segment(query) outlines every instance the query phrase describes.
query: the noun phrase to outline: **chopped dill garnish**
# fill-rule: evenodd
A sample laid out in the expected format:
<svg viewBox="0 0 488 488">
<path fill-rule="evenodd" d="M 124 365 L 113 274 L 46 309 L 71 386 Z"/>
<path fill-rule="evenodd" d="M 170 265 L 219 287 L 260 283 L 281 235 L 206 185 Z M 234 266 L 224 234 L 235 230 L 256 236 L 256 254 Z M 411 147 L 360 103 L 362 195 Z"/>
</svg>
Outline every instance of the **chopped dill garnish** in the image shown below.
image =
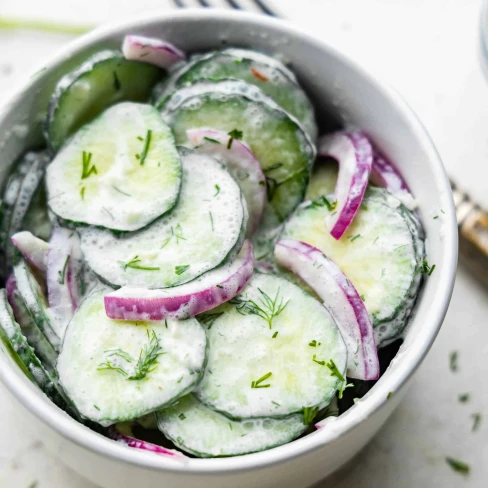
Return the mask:
<svg viewBox="0 0 488 488">
<path fill-rule="evenodd" d="M 331 203 L 325 196 L 321 196 L 321 197 L 313 201 L 310 205 L 310 207 L 314 208 L 327 207 L 328 210 L 331 211 L 335 210 L 337 206 L 337 201 L 335 201 Z"/>
<path fill-rule="evenodd" d="M 470 399 L 470 395 L 467 393 L 463 394 L 458 395 L 458 401 L 461 403 L 467 403 Z"/>
<path fill-rule="evenodd" d="M 179 265 L 175 266 L 175 272 L 177 275 L 181 275 L 182 274 L 189 269 L 190 265 Z"/>
<path fill-rule="evenodd" d="M 481 424 L 482 416 L 480 413 L 475 413 L 471 415 L 472 419 L 473 419 L 472 432 L 474 432 L 478 430 Z"/>
<path fill-rule="evenodd" d="M 83 201 L 85 197 L 85 195 L 86 187 L 82 187 L 80 191 L 80 195 L 82 199 Z"/>
<path fill-rule="evenodd" d="M 112 188 L 119 193 L 128 197 L 132 197 L 133 196 L 121 190 L 114 185 L 112 185 Z"/>
<path fill-rule="evenodd" d="M 316 358 L 316 354 L 314 354 L 313 357 L 313 361 L 318 364 L 322 366 L 326 366 L 326 361 L 324 360 L 319 360 Z M 328 367 L 329 367 L 328 363 L 327 366 Z"/>
<path fill-rule="evenodd" d="M 272 372 L 268 372 L 256 381 L 252 381 L 251 386 L 251 388 L 268 388 L 272 385 L 268 384 L 262 384 L 262 382 L 266 380 L 272 376 Z"/>
<path fill-rule="evenodd" d="M 214 195 L 215 198 L 220 192 L 220 186 L 217 184 L 216 183 L 214 187 L 216 191 L 216 193 Z"/>
<path fill-rule="evenodd" d="M 362 295 L 360 295 L 361 300 L 364 302 L 365 301 L 365 297 L 363 293 Z"/>
<path fill-rule="evenodd" d="M 159 340 L 154 330 L 150 333 L 147 329 L 147 335 L 149 342 L 141 349 L 135 369 L 134 374 L 127 378 L 129 380 L 139 380 L 144 379 L 147 375 L 155 370 L 158 364 L 158 358 L 163 354 L 163 350 L 160 345 Z"/>
<path fill-rule="evenodd" d="M 332 358 L 330 361 L 324 365 L 328 366 L 327 367 L 331 372 L 331 376 L 333 376 L 337 377 L 340 381 L 345 382 L 345 378 L 344 377 L 340 372 Z"/>
<path fill-rule="evenodd" d="M 112 220 L 114 220 L 113 214 L 105 207 L 102 206 L 101 208 L 107 213 Z"/>
<path fill-rule="evenodd" d="M 100 409 L 95 403 L 93 406 L 96 410 L 100 411 Z"/>
<path fill-rule="evenodd" d="M 253 300 L 248 300 L 246 306 L 247 313 L 257 315 L 267 322 L 271 330 L 273 319 L 283 312 L 290 300 L 283 304 L 283 298 L 279 297 L 280 290 L 279 288 L 273 300 L 270 296 L 260 289 L 258 288 L 261 295 L 259 299 L 259 303 Z"/>
<path fill-rule="evenodd" d="M 311 347 L 317 347 L 321 345 L 321 343 L 316 341 L 317 340 L 312 340 L 308 345 Z"/>
<path fill-rule="evenodd" d="M 458 352 L 456 351 L 454 351 L 450 353 L 449 360 L 449 366 L 451 371 L 453 372 L 457 372 L 458 370 Z"/>
<path fill-rule="evenodd" d="M 209 211 L 209 213 L 211 224 L 211 228 L 213 232 L 214 230 L 214 225 L 213 216 L 211 211 Z"/>
<path fill-rule="evenodd" d="M 430 276 L 431 276 L 436 266 L 437 265 L 429 266 L 427 259 L 423 259 L 422 263 L 419 267 L 416 273 L 417 274 L 424 274 Z"/>
<path fill-rule="evenodd" d="M 223 315 L 223 312 L 218 312 L 214 313 L 207 313 L 201 314 L 197 316 L 198 321 L 204 325 L 209 329 L 211 328 L 214 323 L 219 317 Z"/>
<path fill-rule="evenodd" d="M 237 296 L 228 301 L 229 304 L 236 305 L 236 311 L 242 315 L 246 315 L 246 313 L 247 301 Z"/>
<path fill-rule="evenodd" d="M 70 256 L 68 255 L 65 260 L 62 270 L 59 270 L 58 273 L 58 283 L 64 286 L 67 267 L 69 260 Z"/>
<path fill-rule="evenodd" d="M 278 331 L 275 331 L 273 335 L 272 334 L 272 339 L 275 339 L 278 335 Z"/>
<path fill-rule="evenodd" d="M 377 236 L 373 242 L 373 244 L 375 244 L 379 238 L 379 236 Z"/>
<path fill-rule="evenodd" d="M 136 159 L 140 160 L 140 166 L 144 165 L 146 159 L 149 151 L 151 142 L 152 134 L 152 130 L 148 130 L 145 137 L 144 142 L 143 149 L 141 153 L 140 154 L 136 154 Z"/>
<path fill-rule="evenodd" d="M 464 462 L 451 457 L 446 457 L 445 459 L 448 465 L 455 471 L 460 473 L 464 475 L 468 475 L 470 472 L 470 466 L 466 463 Z"/>
<path fill-rule="evenodd" d="M 140 380 L 144 378 L 157 367 L 159 356 L 164 354 L 159 342 L 156 332 L 147 330 L 147 335 L 149 342 L 140 351 L 139 356 L 134 368 L 133 374 L 129 376 L 129 374 L 121 365 L 117 365 L 107 358 L 115 356 L 129 363 L 135 362 L 135 359 L 128 353 L 120 349 L 105 350 L 106 358 L 105 362 L 101 363 L 97 369 L 97 371 L 113 370 L 130 380 Z"/>
<path fill-rule="evenodd" d="M 82 174 L 81 178 L 82 180 L 87 178 L 93 174 L 98 174 L 96 166 L 94 165 L 90 167 L 90 165 L 92 158 L 93 154 L 90 152 L 83 151 L 82 154 Z"/>
<path fill-rule="evenodd" d="M 356 234 L 356 235 L 350 238 L 351 243 L 352 242 L 361 237 L 361 235 L 360 234 Z"/>
<path fill-rule="evenodd" d="M 184 413 L 180 413 L 182 414 L 178 414 L 180 415 L 178 416 L 180 420 L 185 420 L 186 418 L 185 414 Z"/>
<path fill-rule="evenodd" d="M 227 145 L 227 149 L 230 150 L 234 139 L 241 140 L 243 137 L 243 132 L 237 129 L 233 129 L 233 130 L 228 133 L 228 134 L 230 137 Z"/>
<path fill-rule="evenodd" d="M 264 170 L 264 173 L 267 173 L 280 168 L 283 166 L 283 163 L 275 163 Z"/>
<path fill-rule="evenodd" d="M 202 138 L 207 141 L 215 144 L 219 144 L 219 145 L 221 144 L 218 140 L 205 136 Z"/>
<path fill-rule="evenodd" d="M 439 218 L 439 216 L 437 215 L 433 217 L 434 220 Z"/>
<path fill-rule="evenodd" d="M 281 406 L 280 404 L 274 401 L 271 401 L 271 403 L 272 403 L 278 407 Z"/>
<path fill-rule="evenodd" d="M 392 392 L 390 392 L 392 391 L 388 392 L 387 396 L 387 400 L 388 398 L 389 400 L 392 395 Z"/>
<path fill-rule="evenodd" d="M 113 84 L 115 91 L 119 91 L 121 88 L 121 83 L 116 72 L 117 71 L 113 71 Z"/>
<path fill-rule="evenodd" d="M 151 271 L 157 271 L 161 269 L 158 267 L 143 266 L 139 264 L 141 260 L 137 254 L 134 258 L 127 263 L 124 263 L 120 261 L 117 262 L 120 264 L 124 271 L 126 271 L 128 267 L 134 269 L 138 270 Z"/>
<path fill-rule="evenodd" d="M 312 407 L 303 407 L 303 421 L 304 425 L 308 425 L 312 423 L 314 419 L 317 415 L 319 410 L 319 408 L 315 406 L 310 406 Z"/>
</svg>

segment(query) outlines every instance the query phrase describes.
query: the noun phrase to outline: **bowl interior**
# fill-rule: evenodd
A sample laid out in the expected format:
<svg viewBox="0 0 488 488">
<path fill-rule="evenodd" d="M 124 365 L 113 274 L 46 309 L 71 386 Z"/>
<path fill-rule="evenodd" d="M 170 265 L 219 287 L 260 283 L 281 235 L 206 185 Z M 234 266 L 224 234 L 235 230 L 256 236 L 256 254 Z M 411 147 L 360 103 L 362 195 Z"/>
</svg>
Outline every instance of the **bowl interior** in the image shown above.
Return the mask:
<svg viewBox="0 0 488 488">
<path fill-rule="evenodd" d="M 0 168 L 0 182 L 4 181 L 10 165 L 19 154 L 42 143 L 42 121 L 49 96 L 59 78 L 94 52 L 104 48 L 119 48 L 123 34 L 134 33 L 165 38 L 186 51 L 200 51 L 218 48 L 225 45 L 247 47 L 277 54 L 289 63 L 312 98 L 323 130 L 339 125 L 352 125 L 365 131 L 372 140 L 400 169 L 417 201 L 427 237 L 426 245 L 429 264 L 436 264 L 435 273 L 426 281 L 399 352 L 384 375 L 363 400 L 346 412 L 336 423 L 333 431 L 323 429 L 291 443 L 269 451 L 230 459 L 192 459 L 183 467 L 174 466 L 164 458 L 131 451 L 94 433 L 71 419 L 52 404 L 27 380 L 6 354 L 0 354 L 0 378 L 19 400 L 37 416 L 65 436 L 98 452 L 142 465 L 175 470 L 195 471 L 241 469 L 285 460 L 289 457 L 330 442 L 368 417 L 386 402 L 388 392 L 398 390 L 420 363 L 435 338 L 446 312 L 452 290 L 457 256 L 457 229 L 449 183 L 439 158 L 426 132 L 413 113 L 396 93 L 376 80 L 359 66 L 332 48 L 285 22 L 251 14 L 223 11 L 192 10 L 173 13 L 153 14 L 115 24 L 108 24 L 73 42 L 55 56 L 14 95 L 0 112 L 0 145 L 2 157 Z"/>
</svg>

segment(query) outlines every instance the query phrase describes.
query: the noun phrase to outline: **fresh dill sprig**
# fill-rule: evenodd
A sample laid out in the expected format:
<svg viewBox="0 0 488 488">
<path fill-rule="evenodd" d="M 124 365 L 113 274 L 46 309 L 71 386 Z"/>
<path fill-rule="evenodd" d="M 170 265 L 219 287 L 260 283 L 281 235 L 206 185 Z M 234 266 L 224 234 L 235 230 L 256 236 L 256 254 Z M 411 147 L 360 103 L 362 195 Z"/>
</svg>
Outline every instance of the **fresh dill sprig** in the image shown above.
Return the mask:
<svg viewBox="0 0 488 488">
<path fill-rule="evenodd" d="M 69 260 L 70 256 L 68 255 L 65 260 L 62 270 L 59 270 L 58 273 L 58 283 L 64 286 L 67 267 Z"/>
<path fill-rule="evenodd" d="M 336 209 L 337 205 L 337 201 L 331 202 L 324 196 L 322 196 L 319 198 L 314 200 L 310 205 L 311 208 L 318 208 L 326 206 L 325 207 L 329 210 L 327 211 L 332 211 Z"/>
<path fill-rule="evenodd" d="M 182 228 L 180 224 L 177 224 L 175 228 L 171 227 L 171 232 L 173 237 L 174 236 L 176 239 L 176 243 L 179 244 L 179 241 L 182 240 L 188 240 L 183 236 L 182 232 Z"/>
<path fill-rule="evenodd" d="M 468 475 L 470 472 L 470 466 L 466 463 L 457 459 L 450 457 L 446 457 L 445 459 L 448 465 L 455 471 L 460 473 L 464 475 Z"/>
<path fill-rule="evenodd" d="M 304 425 L 308 425 L 312 423 L 315 417 L 317 416 L 319 409 L 320 408 L 312 406 L 310 407 L 303 407 L 303 421 Z"/>
<path fill-rule="evenodd" d="M 327 368 L 331 371 L 331 376 L 334 376 L 338 378 L 341 382 L 345 382 L 345 378 L 344 377 L 340 372 L 332 358 L 331 358 L 329 362 L 325 364 Z"/>
<path fill-rule="evenodd" d="M 125 351 L 124 351 L 120 349 L 111 349 L 113 350 L 109 350 L 105 351 L 106 356 L 109 357 L 113 356 L 117 356 L 121 358 L 130 363 L 134 361 L 131 355 Z"/>
<path fill-rule="evenodd" d="M 93 154 L 90 152 L 83 151 L 82 154 L 82 174 L 81 178 L 82 180 L 87 178 L 93 174 L 98 174 L 97 169 L 95 165 L 90 166 Z"/>
<path fill-rule="evenodd" d="M 242 315 L 246 315 L 247 300 L 241 298 L 237 296 L 236 296 L 227 302 L 232 305 L 236 306 L 236 311 Z"/>
<path fill-rule="evenodd" d="M 141 260 L 137 254 L 133 259 L 126 263 L 119 261 L 118 262 L 122 267 L 125 272 L 128 268 L 136 269 L 137 270 L 152 271 L 156 271 L 160 270 L 160 267 L 156 267 L 144 266 L 141 265 Z"/>
<path fill-rule="evenodd" d="M 134 374 L 126 378 L 129 380 L 139 380 L 144 379 L 147 375 L 155 370 L 158 364 L 158 357 L 165 353 L 160 345 L 159 340 L 154 330 L 150 333 L 147 329 L 147 334 L 149 341 L 140 352 L 138 360 L 135 366 Z"/>
<path fill-rule="evenodd" d="M 430 276 L 431 276 L 436 266 L 435 264 L 431 266 L 428 263 L 427 259 L 423 259 L 422 263 L 419 267 L 416 273 L 417 274 L 424 274 Z"/>
<path fill-rule="evenodd" d="M 214 323 L 219 317 L 223 315 L 224 312 L 218 312 L 214 313 L 207 313 L 199 315 L 197 317 L 200 323 L 204 325 L 209 329 L 211 328 Z"/>
<path fill-rule="evenodd" d="M 272 372 L 268 372 L 256 381 L 252 381 L 251 386 L 251 388 L 268 388 L 272 385 L 268 384 L 262 384 L 262 382 L 266 380 L 272 376 Z"/>
<path fill-rule="evenodd" d="M 273 319 L 283 312 L 290 300 L 283 304 L 283 298 L 279 298 L 280 290 L 279 288 L 273 300 L 269 295 L 260 289 L 258 288 L 261 295 L 259 298 L 259 303 L 253 300 L 248 300 L 246 308 L 248 313 L 257 315 L 267 322 L 271 330 L 272 324 Z"/>
<path fill-rule="evenodd" d="M 102 363 L 98 365 L 97 371 L 103 371 L 110 370 L 115 371 L 123 376 L 128 376 L 128 373 L 122 368 L 114 365 L 111 361 L 107 359 L 107 360 Z"/>
<path fill-rule="evenodd" d="M 146 159 L 149 151 L 151 142 L 152 134 L 152 130 L 148 130 L 145 137 L 142 151 L 140 154 L 136 154 L 136 160 L 137 158 L 140 162 L 140 166 L 144 165 Z"/>
<path fill-rule="evenodd" d="M 189 269 L 190 265 L 179 265 L 175 266 L 175 272 L 177 275 L 181 275 L 182 274 Z"/>
<path fill-rule="evenodd" d="M 228 134 L 230 137 L 227 145 L 227 149 L 230 150 L 234 139 L 241 140 L 243 137 L 243 132 L 237 129 L 233 129 L 233 130 L 228 133 Z"/>
</svg>

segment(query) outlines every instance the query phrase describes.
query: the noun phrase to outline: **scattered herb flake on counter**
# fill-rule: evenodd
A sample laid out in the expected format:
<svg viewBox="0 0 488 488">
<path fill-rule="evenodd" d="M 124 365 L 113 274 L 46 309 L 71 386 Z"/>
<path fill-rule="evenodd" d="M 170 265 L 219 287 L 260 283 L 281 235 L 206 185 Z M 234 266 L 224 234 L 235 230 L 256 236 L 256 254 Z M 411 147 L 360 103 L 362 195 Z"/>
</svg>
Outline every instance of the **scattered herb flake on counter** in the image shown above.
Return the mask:
<svg viewBox="0 0 488 488">
<path fill-rule="evenodd" d="M 458 397 L 459 402 L 464 403 L 468 402 L 470 399 L 470 395 L 467 393 L 463 394 L 460 394 Z"/>
<path fill-rule="evenodd" d="M 478 430 L 481 424 L 482 419 L 482 415 L 479 413 L 475 413 L 471 415 L 472 419 L 473 419 L 472 432 L 474 432 Z"/>
<path fill-rule="evenodd" d="M 453 372 L 457 372 L 458 370 L 458 353 L 457 351 L 453 351 L 452 353 L 451 351 L 449 358 L 449 362 L 450 370 Z"/>
<path fill-rule="evenodd" d="M 464 475 L 468 475 L 469 474 L 471 469 L 469 465 L 466 463 L 460 460 L 450 457 L 446 457 L 445 459 L 448 465 L 455 471 L 460 473 Z"/>
</svg>

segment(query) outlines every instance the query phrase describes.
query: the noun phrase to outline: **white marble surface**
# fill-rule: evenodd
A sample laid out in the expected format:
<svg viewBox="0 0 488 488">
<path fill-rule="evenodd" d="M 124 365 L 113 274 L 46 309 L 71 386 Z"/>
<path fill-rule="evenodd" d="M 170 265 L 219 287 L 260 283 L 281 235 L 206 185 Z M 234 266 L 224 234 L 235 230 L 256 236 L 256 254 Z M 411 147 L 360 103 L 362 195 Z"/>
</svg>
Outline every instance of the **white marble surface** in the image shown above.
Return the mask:
<svg viewBox="0 0 488 488">
<path fill-rule="evenodd" d="M 478 60 L 478 16 L 481 3 L 477 0 L 291 0 L 274 0 L 275 6 L 296 22 L 359 58 L 361 62 L 390 80 L 412 105 L 429 130 L 451 176 L 488 208 L 488 84 L 483 78 Z M 322 487 L 430 488 L 468 486 L 474 488 L 486 487 L 488 482 L 488 390 L 486 383 L 488 348 L 488 294 L 460 267 L 451 307 L 437 341 L 421 368 L 404 402 L 381 432 L 357 459 L 332 480 L 322 483 Z M 95 488 L 45 452 L 40 441 L 24 431 L 4 391 L 0 386 L 0 488 L 27 488 L 36 482 L 38 488 Z M 19 31 L 0 30 L 0 100 L 10 87 L 41 65 L 42 59 L 72 37 Z M 115 10 L 118 16 L 130 13 L 135 7 L 129 3 L 112 0 L 0 0 L 0 18 L 6 15 L 94 23 L 107 19 Z M 470 477 L 461 477 L 445 464 L 445 455 L 461 458 L 472 466 Z M 137 0 L 137 10 L 171 4 L 169 0 Z M 450 351 L 459 350 L 459 371 L 453 374 L 449 369 L 448 360 Z M 484 414 L 485 418 L 477 432 L 473 432 L 471 415 L 476 412 Z M 470 393 L 470 402 L 461 405 L 456 398 L 462 393 Z"/>
</svg>

